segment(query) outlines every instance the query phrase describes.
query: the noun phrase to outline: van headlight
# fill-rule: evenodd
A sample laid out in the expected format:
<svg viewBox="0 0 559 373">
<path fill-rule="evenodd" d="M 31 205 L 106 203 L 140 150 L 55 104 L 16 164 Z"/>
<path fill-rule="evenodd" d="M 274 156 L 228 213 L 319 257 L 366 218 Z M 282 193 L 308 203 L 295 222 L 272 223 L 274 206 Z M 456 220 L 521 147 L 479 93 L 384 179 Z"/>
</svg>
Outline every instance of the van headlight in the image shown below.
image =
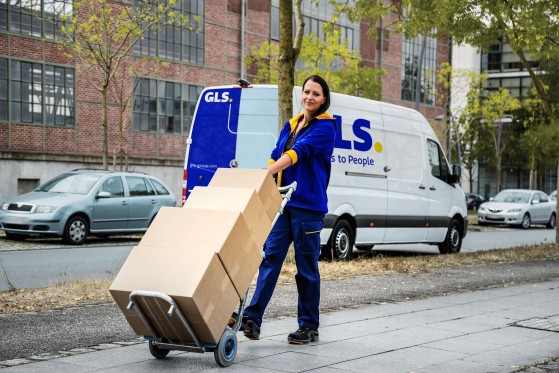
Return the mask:
<svg viewBox="0 0 559 373">
<path fill-rule="evenodd" d="M 52 206 L 38 206 L 35 212 L 36 213 L 51 213 L 55 211 L 56 209 L 56 207 Z"/>
</svg>

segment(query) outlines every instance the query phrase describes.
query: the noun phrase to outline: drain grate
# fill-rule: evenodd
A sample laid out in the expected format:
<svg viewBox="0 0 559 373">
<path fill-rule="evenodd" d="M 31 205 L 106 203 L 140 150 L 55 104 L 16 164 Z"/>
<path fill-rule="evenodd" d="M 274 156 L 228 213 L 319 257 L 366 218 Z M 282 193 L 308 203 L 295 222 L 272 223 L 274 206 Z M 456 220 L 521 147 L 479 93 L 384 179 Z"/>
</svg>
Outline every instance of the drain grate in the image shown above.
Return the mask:
<svg viewBox="0 0 559 373">
<path fill-rule="evenodd" d="M 553 315 L 555 316 L 550 316 L 542 318 L 538 318 L 538 317 L 516 322 L 511 324 L 513 326 L 523 327 L 528 328 L 549 331 L 555 332 L 559 332 L 559 315 Z"/>
</svg>

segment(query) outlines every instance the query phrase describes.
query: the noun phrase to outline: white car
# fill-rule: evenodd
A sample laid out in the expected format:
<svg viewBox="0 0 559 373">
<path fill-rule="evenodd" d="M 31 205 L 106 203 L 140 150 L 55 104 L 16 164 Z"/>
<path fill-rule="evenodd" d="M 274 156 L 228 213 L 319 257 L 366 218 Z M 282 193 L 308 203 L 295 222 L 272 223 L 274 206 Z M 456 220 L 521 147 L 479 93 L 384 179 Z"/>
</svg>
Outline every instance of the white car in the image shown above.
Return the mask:
<svg viewBox="0 0 559 373">
<path fill-rule="evenodd" d="M 545 224 L 548 229 L 555 228 L 556 224 L 556 220 L 555 201 L 551 201 L 546 193 L 536 190 L 512 189 L 500 191 L 490 202 L 483 203 L 478 210 L 478 225 L 499 224 L 505 224 L 517 226 L 527 230 L 531 224 Z"/>
<path fill-rule="evenodd" d="M 557 190 L 554 190 L 549 196 L 550 200 L 555 201 L 556 201 L 557 197 Z"/>
</svg>

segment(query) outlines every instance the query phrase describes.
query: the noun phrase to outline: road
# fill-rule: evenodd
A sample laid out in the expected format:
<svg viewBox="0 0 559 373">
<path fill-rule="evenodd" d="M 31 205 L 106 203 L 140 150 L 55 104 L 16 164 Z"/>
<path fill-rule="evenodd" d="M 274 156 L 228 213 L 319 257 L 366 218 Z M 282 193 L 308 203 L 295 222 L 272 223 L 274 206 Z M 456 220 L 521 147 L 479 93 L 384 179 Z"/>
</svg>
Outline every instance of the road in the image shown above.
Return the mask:
<svg viewBox="0 0 559 373">
<path fill-rule="evenodd" d="M 15 244 L 2 237 L 0 241 L 0 291 L 10 290 L 11 286 L 18 288 L 36 288 L 71 280 L 82 279 L 97 279 L 112 278 L 118 272 L 136 241 L 125 240 L 108 246 L 99 246 L 103 241 L 97 241 L 85 246 L 64 246 L 56 242 L 56 244 L 29 241 L 29 242 Z M 528 230 L 511 229 L 507 228 L 482 232 L 470 231 L 463 243 L 462 252 L 472 252 L 497 248 L 506 248 L 533 244 L 555 242 L 555 230 L 534 227 Z M 438 254 L 438 247 L 430 245 L 409 244 L 404 245 L 376 245 L 375 250 L 386 250 L 416 252 L 428 254 Z"/>
</svg>

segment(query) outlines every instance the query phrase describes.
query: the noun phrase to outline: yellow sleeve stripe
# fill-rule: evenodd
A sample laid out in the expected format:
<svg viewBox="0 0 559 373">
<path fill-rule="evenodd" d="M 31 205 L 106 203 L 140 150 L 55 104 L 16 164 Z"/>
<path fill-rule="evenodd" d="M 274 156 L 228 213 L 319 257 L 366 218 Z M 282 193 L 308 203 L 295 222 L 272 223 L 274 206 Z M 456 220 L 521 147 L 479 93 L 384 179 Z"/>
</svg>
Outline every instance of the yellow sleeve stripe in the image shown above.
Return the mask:
<svg viewBox="0 0 559 373">
<path fill-rule="evenodd" d="M 292 164 L 294 164 L 298 161 L 298 157 L 297 153 L 293 150 L 288 150 L 285 154 L 289 155 L 290 159 L 291 157 Z"/>
<path fill-rule="evenodd" d="M 270 158 L 268 162 L 269 165 L 275 163 L 275 160 L 271 158 Z"/>
<path fill-rule="evenodd" d="M 306 234 L 312 234 L 319 233 L 322 231 L 320 230 L 316 230 L 318 231 L 304 232 Z"/>
</svg>

